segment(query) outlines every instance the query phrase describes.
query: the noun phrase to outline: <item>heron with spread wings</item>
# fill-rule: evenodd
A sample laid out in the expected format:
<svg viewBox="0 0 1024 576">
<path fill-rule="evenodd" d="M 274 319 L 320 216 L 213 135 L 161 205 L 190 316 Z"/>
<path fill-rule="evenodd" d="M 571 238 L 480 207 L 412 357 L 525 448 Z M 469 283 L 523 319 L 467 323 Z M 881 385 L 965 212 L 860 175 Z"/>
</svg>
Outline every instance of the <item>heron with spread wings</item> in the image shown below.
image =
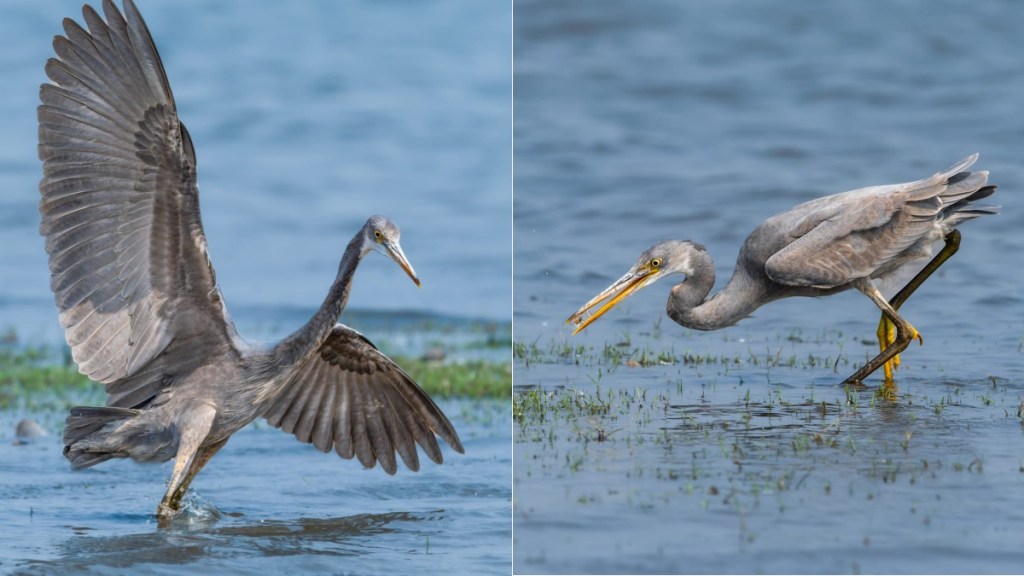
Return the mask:
<svg viewBox="0 0 1024 576">
<path fill-rule="evenodd" d="M 355 330 L 336 323 L 348 299 L 353 275 L 362 258 L 374 250 L 394 260 L 418 286 L 419 280 L 400 247 L 400 229 L 384 216 L 372 216 L 346 246 L 336 277 L 321 307 L 303 327 L 277 344 L 264 347 L 243 342 L 230 319 L 209 258 L 199 210 L 195 152 L 189 134 L 179 120 L 169 83 L 150 33 L 132 0 L 124 0 L 124 15 L 108 0 L 103 0 L 104 19 L 88 5 L 82 9 L 87 30 L 68 18 L 64 22 L 65 35 L 54 38 L 55 55 L 44 68 L 52 83 L 42 85 L 39 110 L 39 154 L 43 162 L 40 210 L 54 293 L 67 341 L 81 373 L 107 386 L 107 407 L 73 407 L 65 423 L 64 453 L 74 468 L 86 468 L 115 457 L 160 462 L 174 459 L 172 475 L 156 513 L 162 520 L 174 516 L 192 479 L 236 431 L 260 416 L 301 441 L 372 468 L 377 462 L 389 475 L 397 472 L 396 453 L 410 470 L 419 470 L 417 444 L 434 463 L 443 462 L 436 434 L 460 454 L 464 450 L 455 429 L 435 403 L 404 371 Z"/>
<path fill-rule="evenodd" d="M 580 308 L 566 322 L 575 324 L 575 335 L 628 296 L 666 276 L 682 273 L 686 279 L 673 287 L 666 307 L 669 317 L 682 326 L 699 330 L 714 330 L 734 324 L 768 302 L 791 296 L 826 296 L 854 288 L 867 296 L 883 311 L 878 330 L 880 353 L 847 379 L 845 383 L 858 384 L 883 365 L 886 386 L 893 384 L 893 370 L 899 363 L 899 355 L 914 338 L 924 343 L 920 333 L 897 312 L 906 299 L 960 247 L 959 224 L 979 216 L 998 213 L 999 206 L 975 204 L 995 192 L 986 171 L 968 171 L 978 158 L 977 153 L 932 177 L 914 182 L 864 188 L 811 200 L 770 218 L 754 229 L 742 245 L 733 275 L 722 290 L 708 298 L 715 281 L 714 263 L 702 245 L 689 241 L 668 240 L 655 245 L 643 253 L 627 273 Z M 885 299 L 875 282 L 897 281 L 927 258 L 931 258 L 890 301 Z M 932 257 L 937 242 L 944 241 L 944 246 Z"/>
</svg>

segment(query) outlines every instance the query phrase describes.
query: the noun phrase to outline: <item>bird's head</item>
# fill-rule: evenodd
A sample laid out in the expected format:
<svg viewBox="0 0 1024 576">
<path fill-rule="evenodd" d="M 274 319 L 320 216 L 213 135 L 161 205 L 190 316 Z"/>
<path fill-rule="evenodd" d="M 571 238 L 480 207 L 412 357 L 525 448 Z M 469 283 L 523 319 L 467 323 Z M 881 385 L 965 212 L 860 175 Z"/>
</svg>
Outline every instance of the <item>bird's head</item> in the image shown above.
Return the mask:
<svg viewBox="0 0 1024 576">
<path fill-rule="evenodd" d="M 704 247 L 689 241 L 669 240 L 658 243 L 642 253 L 636 262 L 625 275 L 594 297 L 565 321 L 575 325 L 574 336 L 626 298 L 666 276 L 677 274 L 692 275 L 694 268 L 693 254 L 698 251 L 704 251 Z M 604 302 L 600 308 L 584 317 L 591 309 Z"/>
<path fill-rule="evenodd" d="M 373 251 L 378 252 L 395 261 L 407 274 L 418 287 L 422 284 L 416 275 L 414 270 L 404 254 L 400 244 L 400 237 L 401 233 L 399 227 L 386 217 L 375 215 L 368 219 L 363 229 L 362 257 Z"/>
</svg>

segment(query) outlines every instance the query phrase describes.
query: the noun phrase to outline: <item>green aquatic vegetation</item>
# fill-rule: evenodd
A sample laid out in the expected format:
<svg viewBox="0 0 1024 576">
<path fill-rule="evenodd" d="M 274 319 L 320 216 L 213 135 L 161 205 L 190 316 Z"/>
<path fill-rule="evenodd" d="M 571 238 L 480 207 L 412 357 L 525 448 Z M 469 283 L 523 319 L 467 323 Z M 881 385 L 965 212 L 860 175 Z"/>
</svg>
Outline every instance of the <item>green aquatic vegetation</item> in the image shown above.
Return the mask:
<svg viewBox="0 0 1024 576">
<path fill-rule="evenodd" d="M 845 342 L 821 336 L 812 341 L 823 346 L 835 346 L 838 351 L 821 354 L 813 352 L 801 353 L 796 350 L 787 351 L 787 347 L 807 341 L 798 337 L 776 338 L 787 343 L 786 347 L 766 343 L 763 352 L 759 352 L 752 346 L 745 346 L 745 350 L 726 353 L 688 349 L 681 353 L 676 353 L 674 341 L 667 347 L 658 346 L 661 337 L 646 338 L 638 345 L 633 337 L 627 331 L 616 342 L 606 342 L 597 348 L 583 344 L 572 344 L 566 338 L 552 339 L 545 345 L 537 341 L 512 343 L 513 359 L 528 367 L 539 364 L 563 364 L 569 362 L 584 366 L 603 366 L 613 369 L 624 367 L 642 368 L 679 365 L 701 368 L 713 366 L 720 367 L 727 377 L 734 369 L 755 368 L 769 370 L 775 368 L 818 370 L 824 367 L 836 372 L 842 367 L 847 367 L 852 363 L 843 353 Z M 723 341 L 729 344 L 741 342 L 726 335 Z"/>
<path fill-rule="evenodd" d="M 61 408 L 66 407 L 58 399 L 57 393 L 73 390 L 81 393 L 88 390 L 93 383 L 79 373 L 70 360 L 70 352 L 58 353 L 44 347 L 18 346 L 17 339 L 8 332 L 0 346 L 0 410 L 16 407 L 45 407 L 54 404 Z"/>
<path fill-rule="evenodd" d="M 103 387 L 80 374 L 72 361 L 68 350 L 19 345 L 16 338 L 7 336 L 0 345 L 0 409 L 18 407 L 63 409 L 79 403 L 102 403 Z M 395 361 L 429 394 L 436 398 L 508 398 L 512 388 L 512 362 L 498 362 L 483 360 L 473 360 L 461 362 L 435 362 L 411 358 L 396 357 Z"/>
<path fill-rule="evenodd" d="M 99 400 L 102 396 L 102 386 L 93 384 L 90 380 L 79 374 L 74 367 L 62 366 L 14 366 L 5 364 L 0 359 L 0 410 L 18 407 L 32 409 L 64 409 L 81 402 L 81 398 L 94 396 Z"/>
<path fill-rule="evenodd" d="M 611 516 L 678 527 L 678 519 L 737 526 L 742 543 L 767 538 L 779 522 L 815 522 L 821 509 L 844 508 L 890 514 L 897 524 L 906 513 L 917 526 L 923 517 L 943 517 L 951 502 L 930 497 L 957 483 L 966 490 L 996 484 L 1013 487 L 1004 446 L 986 454 L 984 441 L 964 439 L 974 428 L 995 424 L 1003 434 L 1007 419 L 1015 431 L 1024 423 L 1024 404 L 1016 381 L 989 378 L 951 382 L 911 375 L 892 399 L 876 395 L 878 386 L 840 386 L 818 377 L 794 376 L 773 366 L 789 363 L 789 352 L 735 344 L 726 354 L 708 355 L 692 350 L 674 352 L 634 337 L 632 349 L 620 351 L 620 367 L 604 362 L 605 347 L 587 350 L 591 366 L 544 369 L 535 381 L 562 385 L 514 389 L 516 459 L 517 521 L 527 521 L 523 510 L 542 505 L 552 522 L 560 522 L 565 514 L 575 514 L 599 526 Z M 674 366 L 656 366 L 659 351 L 674 355 Z M 686 355 L 711 361 L 689 368 L 680 360 Z M 1024 475 L 1024 464 L 1011 454 L 1011 467 Z M 601 405 L 601 414 L 584 415 L 586 405 Z M 909 514 L 893 504 L 910 502 Z M 725 368 L 733 368 L 733 378 L 722 376 Z M 595 371 L 605 375 L 593 385 Z M 797 358 L 806 357 L 806 350 L 796 350 Z"/>
<path fill-rule="evenodd" d="M 560 417 L 566 419 L 582 417 L 605 416 L 611 411 L 611 399 L 601 398 L 601 392 L 599 387 L 593 392 L 582 392 L 578 390 L 570 390 L 562 389 L 550 391 L 537 387 L 513 392 L 513 416 L 515 420 L 522 423 L 531 422 L 544 422 L 550 417 Z"/>
<path fill-rule="evenodd" d="M 507 398 L 512 390 L 512 374 L 511 363 L 500 363 L 478 360 L 455 363 L 438 363 L 414 359 L 404 359 L 400 358 L 395 361 L 405 369 L 414 380 L 420 384 L 429 395 L 439 397 Z"/>
</svg>

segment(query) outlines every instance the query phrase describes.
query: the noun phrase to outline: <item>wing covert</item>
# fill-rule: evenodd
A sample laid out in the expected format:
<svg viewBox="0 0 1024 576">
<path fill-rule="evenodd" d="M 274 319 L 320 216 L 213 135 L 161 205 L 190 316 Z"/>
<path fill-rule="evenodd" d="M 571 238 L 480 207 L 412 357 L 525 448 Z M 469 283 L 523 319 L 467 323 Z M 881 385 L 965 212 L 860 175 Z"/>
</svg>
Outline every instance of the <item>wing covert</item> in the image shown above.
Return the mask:
<svg viewBox="0 0 1024 576">
<path fill-rule="evenodd" d="M 945 208 L 972 195 L 987 182 L 987 172 L 970 172 L 966 171 L 977 159 L 976 153 L 947 170 L 915 182 L 865 188 L 807 202 L 788 212 L 772 218 L 767 223 L 783 228 L 787 228 L 793 240 L 765 261 L 765 272 L 774 281 L 784 285 L 830 288 L 864 277 L 877 277 L 888 273 L 905 261 L 906 251 L 919 242 L 927 242 Z"/>
</svg>

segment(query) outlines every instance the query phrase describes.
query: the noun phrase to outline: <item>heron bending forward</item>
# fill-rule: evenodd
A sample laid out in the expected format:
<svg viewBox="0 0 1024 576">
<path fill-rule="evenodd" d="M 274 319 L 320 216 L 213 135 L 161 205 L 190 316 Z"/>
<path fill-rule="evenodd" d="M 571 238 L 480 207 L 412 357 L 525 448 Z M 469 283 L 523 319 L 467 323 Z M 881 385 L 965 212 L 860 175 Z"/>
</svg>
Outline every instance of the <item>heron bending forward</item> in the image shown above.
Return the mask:
<svg viewBox="0 0 1024 576">
<path fill-rule="evenodd" d="M 108 0 L 103 1 L 104 20 L 88 5 L 82 10 L 88 31 L 69 19 L 53 44 L 57 58 L 48 60 L 45 70 L 52 83 L 41 86 L 39 152 L 44 168 L 39 209 L 60 320 L 79 371 L 107 387 L 107 407 L 73 407 L 65 423 L 64 452 L 74 468 L 88 467 L 115 457 L 158 462 L 174 459 L 173 472 L 156 514 L 163 520 L 174 516 L 192 479 L 237 430 L 259 417 L 323 451 L 358 460 L 367 468 L 379 463 L 388 474 L 396 473 L 396 453 L 410 470 L 419 470 L 417 444 L 434 463 L 443 462 L 436 434 L 461 454 L 463 448 L 456 431 L 440 409 L 406 373 L 355 330 L 336 323 L 349 295 L 353 275 L 362 258 L 375 250 L 394 260 L 418 286 L 420 282 L 400 247 L 400 228 L 383 216 L 371 217 L 346 246 L 334 281 L 321 307 L 302 328 L 275 345 L 260 348 L 242 341 L 230 319 L 209 260 L 199 211 L 195 153 L 188 133 L 179 120 L 166 74 L 146 25 L 131 0 L 124 0 L 124 15 Z"/>
<path fill-rule="evenodd" d="M 684 274 L 685 280 L 671 288 L 666 310 L 671 319 L 682 326 L 699 330 L 713 330 L 733 325 L 766 303 L 790 296 L 828 296 L 854 287 L 867 296 L 883 311 L 878 330 L 880 353 L 844 381 L 856 385 L 883 365 L 886 388 L 893 383 L 893 368 L 899 364 L 899 355 L 914 338 L 924 342 L 919 332 L 897 312 L 901 304 L 960 247 L 959 223 L 979 216 L 998 213 L 999 207 L 974 203 L 991 195 L 997 187 L 987 184 L 988 172 L 968 170 L 979 157 L 976 153 L 947 170 L 917 182 L 869 187 L 819 198 L 767 219 L 748 236 L 740 251 L 733 276 L 722 290 L 708 298 L 715 281 L 715 265 L 703 245 L 688 241 L 668 240 L 647 249 L 625 275 L 585 304 L 566 321 L 576 324 L 575 335 L 624 299 L 669 274 Z M 888 302 L 875 283 L 907 277 L 905 268 L 919 266 L 922 260 L 932 257 L 933 247 L 942 239 L 945 246 Z"/>
</svg>

